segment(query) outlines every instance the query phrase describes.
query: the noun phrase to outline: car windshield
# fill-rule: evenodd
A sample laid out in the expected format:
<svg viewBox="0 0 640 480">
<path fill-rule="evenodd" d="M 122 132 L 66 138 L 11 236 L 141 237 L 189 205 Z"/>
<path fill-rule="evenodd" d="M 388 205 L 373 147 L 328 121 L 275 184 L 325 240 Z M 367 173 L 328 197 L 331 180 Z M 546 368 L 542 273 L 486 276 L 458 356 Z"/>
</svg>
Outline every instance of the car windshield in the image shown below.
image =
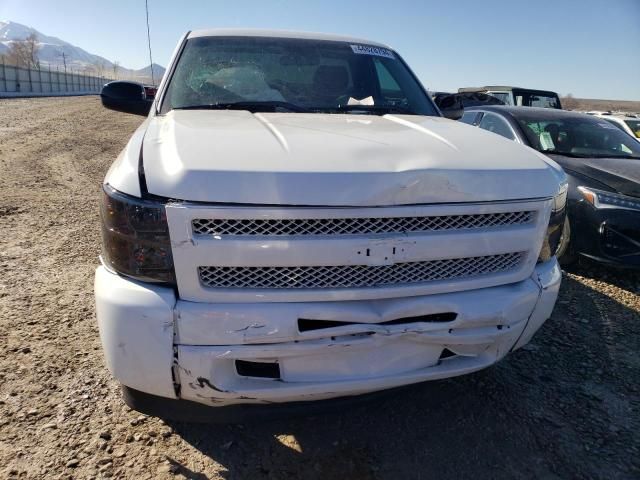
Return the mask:
<svg viewBox="0 0 640 480">
<path fill-rule="evenodd" d="M 581 157 L 617 157 L 640 158 L 640 144 L 629 135 L 605 120 L 588 116 L 558 115 L 551 117 L 544 115 L 529 114 L 521 113 L 516 117 L 531 146 L 544 153 L 553 153 Z"/>
<path fill-rule="evenodd" d="M 640 138 L 640 120 L 624 120 L 625 122 L 637 138 Z"/>
<path fill-rule="evenodd" d="M 319 113 L 367 113 L 374 114 L 397 113 L 424 115 L 439 115 L 423 89 L 401 59 L 391 50 L 375 46 L 335 41 L 261 37 L 197 37 L 188 40 L 169 82 L 160 113 L 175 109 L 246 109 L 252 111 L 289 111 Z"/>
</svg>

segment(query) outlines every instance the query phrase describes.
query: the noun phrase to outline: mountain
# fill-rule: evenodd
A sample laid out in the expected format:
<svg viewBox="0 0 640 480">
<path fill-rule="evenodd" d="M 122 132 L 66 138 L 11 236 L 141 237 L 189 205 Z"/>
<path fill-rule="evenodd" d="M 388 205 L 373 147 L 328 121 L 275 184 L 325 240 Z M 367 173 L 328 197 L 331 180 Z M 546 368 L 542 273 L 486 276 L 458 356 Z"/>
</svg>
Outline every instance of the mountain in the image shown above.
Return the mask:
<svg viewBox="0 0 640 480">
<path fill-rule="evenodd" d="M 62 65 L 64 61 L 63 58 L 63 52 L 66 58 L 67 67 L 76 67 L 79 69 L 89 66 L 104 64 L 106 68 L 112 68 L 113 63 L 103 57 L 89 53 L 81 48 L 55 37 L 45 35 L 30 27 L 14 22 L 0 22 L 0 53 L 4 53 L 1 49 L 7 50 L 11 41 L 22 40 L 34 33 L 39 43 L 40 50 L 37 54 L 42 65 Z"/>
<path fill-rule="evenodd" d="M 38 58 L 42 67 L 56 69 L 63 69 L 66 61 L 67 70 L 103 76 L 109 78 L 114 76 L 114 63 L 106 58 L 91 53 L 59 38 L 46 35 L 31 27 L 14 22 L 0 20 L 0 55 L 6 54 L 12 41 L 22 40 L 32 34 L 36 36 L 39 48 Z M 120 79 L 130 79 L 148 83 L 151 78 L 151 70 L 150 66 L 137 70 L 129 69 L 118 65 L 115 76 Z M 154 76 L 157 84 L 164 73 L 165 69 L 161 65 L 153 64 L 153 70 Z"/>
<path fill-rule="evenodd" d="M 151 77 L 151 67 L 153 67 L 153 77 L 157 80 L 163 76 L 166 70 L 165 68 L 158 64 L 154 63 L 153 64 L 138 70 L 134 71 L 136 75 L 147 77 Z"/>
</svg>

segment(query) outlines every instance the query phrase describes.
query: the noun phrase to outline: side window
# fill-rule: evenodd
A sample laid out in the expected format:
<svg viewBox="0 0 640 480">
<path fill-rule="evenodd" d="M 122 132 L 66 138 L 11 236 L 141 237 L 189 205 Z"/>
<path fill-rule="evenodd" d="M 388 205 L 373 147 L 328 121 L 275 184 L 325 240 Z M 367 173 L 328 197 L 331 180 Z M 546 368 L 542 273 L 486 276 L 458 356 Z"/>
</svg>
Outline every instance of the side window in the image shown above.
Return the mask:
<svg viewBox="0 0 640 480">
<path fill-rule="evenodd" d="M 488 94 L 496 98 L 501 101 L 506 105 L 512 105 L 511 97 L 510 93 L 504 92 L 488 92 Z"/>
<path fill-rule="evenodd" d="M 471 112 L 465 112 L 459 121 L 472 125 L 477 126 L 478 122 L 479 112 L 473 111 Z"/>
<path fill-rule="evenodd" d="M 393 105 L 408 105 L 409 101 L 391 72 L 380 59 L 375 58 L 373 61 L 376 74 L 378 80 L 379 90 L 384 104 Z"/>
<path fill-rule="evenodd" d="M 639 139 L 640 139 L 640 121 L 638 120 L 624 120 L 624 121 L 635 136 Z"/>
<path fill-rule="evenodd" d="M 388 70 L 380 60 L 374 58 L 374 63 L 376 71 L 378 78 L 380 88 L 383 93 L 391 93 L 395 95 L 401 94 L 401 88 Z"/>
<path fill-rule="evenodd" d="M 512 140 L 516 139 L 514 134 L 511 128 L 506 121 L 497 115 L 490 113 L 486 113 L 483 117 L 479 124 L 479 127 L 486 130 L 500 135 L 508 139 Z"/>
</svg>

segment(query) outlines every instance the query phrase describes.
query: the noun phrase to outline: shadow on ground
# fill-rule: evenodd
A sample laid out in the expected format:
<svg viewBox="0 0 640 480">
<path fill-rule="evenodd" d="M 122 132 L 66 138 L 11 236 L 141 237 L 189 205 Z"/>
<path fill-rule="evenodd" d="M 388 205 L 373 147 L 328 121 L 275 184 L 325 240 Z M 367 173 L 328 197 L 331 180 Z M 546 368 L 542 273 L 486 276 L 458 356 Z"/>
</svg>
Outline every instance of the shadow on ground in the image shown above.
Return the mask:
<svg viewBox="0 0 640 480">
<path fill-rule="evenodd" d="M 240 425 L 208 425 L 170 424 L 177 434 L 204 454 L 225 467 L 224 478 L 308 478 L 313 479 L 446 478 L 629 478 L 640 474 L 640 416 L 638 412 L 640 365 L 635 355 L 640 341 L 640 316 L 638 310 L 620 303 L 599 287 L 601 281 L 636 295 L 640 284 L 638 275 L 623 272 L 624 279 L 593 265 L 574 267 L 565 277 L 557 309 L 530 345 L 486 371 L 458 378 L 426 383 L 375 401 L 323 415 Z M 173 460 L 174 469 L 188 478 L 208 478 Z"/>
</svg>

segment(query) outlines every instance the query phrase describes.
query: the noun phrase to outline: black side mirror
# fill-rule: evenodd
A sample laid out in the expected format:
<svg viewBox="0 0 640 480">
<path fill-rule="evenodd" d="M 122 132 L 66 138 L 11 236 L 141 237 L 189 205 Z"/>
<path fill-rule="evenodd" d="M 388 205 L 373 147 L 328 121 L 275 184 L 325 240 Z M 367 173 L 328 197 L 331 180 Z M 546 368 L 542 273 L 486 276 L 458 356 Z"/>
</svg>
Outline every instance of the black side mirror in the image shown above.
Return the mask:
<svg viewBox="0 0 640 480">
<path fill-rule="evenodd" d="M 153 98 L 148 98 L 144 85 L 136 82 L 122 81 L 115 81 L 105 84 L 101 91 L 100 95 L 103 106 L 110 109 L 122 112 L 140 115 L 147 115 L 153 102 Z"/>
<path fill-rule="evenodd" d="M 454 120 L 457 120 L 461 118 L 464 112 L 462 101 L 458 95 L 453 94 L 449 95 L 438 96 L 435 100 L 436 104 L 442 113 L 444 117 Z"/>
</svg>

